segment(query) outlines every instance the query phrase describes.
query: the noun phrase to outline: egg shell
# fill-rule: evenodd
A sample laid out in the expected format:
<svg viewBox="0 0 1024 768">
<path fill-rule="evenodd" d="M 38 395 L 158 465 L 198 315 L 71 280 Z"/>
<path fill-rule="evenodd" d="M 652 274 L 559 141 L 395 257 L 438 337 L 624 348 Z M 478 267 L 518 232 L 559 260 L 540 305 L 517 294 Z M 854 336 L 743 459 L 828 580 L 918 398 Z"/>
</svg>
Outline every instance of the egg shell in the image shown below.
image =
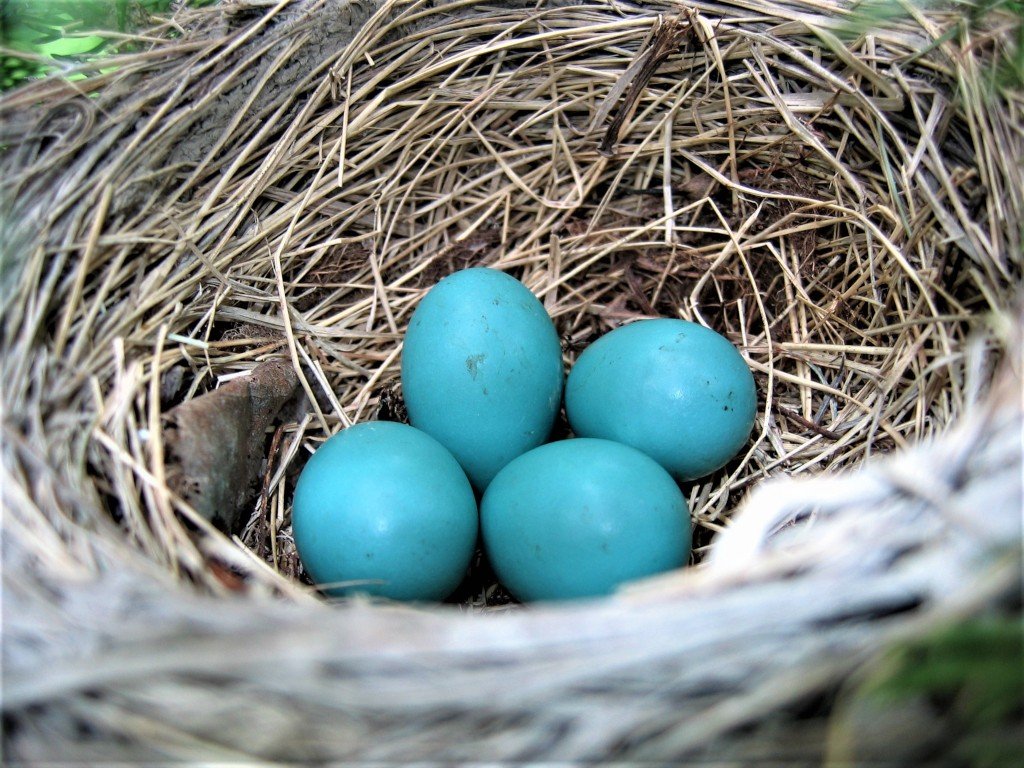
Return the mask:
<svg viewBox="0 0 1024 768">
<path fill-rule="evenodd" d="M 634 322 L 607 333 L 584 350 L 571 371 L 566 383 L 565 400 L 567 417 L 576 435 L 612 439 L 644 451 L 680 480 L 693 480 L 719 469 L 738 453 L 750 436 L 756 413 L 756 389 L 750 369 L 736 348 L 725 337 L 701 325 L 677 319 L 653 319 Z"/>
<path fill-rule="evenodd" d="M 400 600 L 439 600 L 449 595 L 463 579 L 476 545 L 478 533 L 478 511 L 472 487 L 456 460 L 442 445 L 428 435 L 408 425 L 390 422 L 361 422 L 329 438 L 310 458 L 298 478 L 293 504 L 293 533 L 299 557 L 316 584 L 352 582 L 351 586 L 328 587 L 325 591 L 334 595 L 362 593 Z"/>
<path fill-rule="evenodd" d="M 558 411 L 564 378 L 560 342 L 552 321 L 537 298 L 517 279 L 490 268 L 473 268 L 451 274 L 435 285 L 423 298 L 410 321 L 403 348 L 401 366 L 402 388 L 410 423 L 436 438 L 455 455 L 474 485 L 482 491 L 500 469 L 512 459 L 546 440 Z"/>
<path fill-rule="evenodd" d="M 503 586 L 523 601 L 560 600 L 607 595 L 623 583 L 682 566 L 687 561 L 691 544 L 691 525 L 686 501 L 672 477 L 651 458 L 632 448 L 606 440 L 578 438 L 549 443 L 512 460 L 493 480 L 481 501 L 481 530 L 488 557 Z"/>
</svg>

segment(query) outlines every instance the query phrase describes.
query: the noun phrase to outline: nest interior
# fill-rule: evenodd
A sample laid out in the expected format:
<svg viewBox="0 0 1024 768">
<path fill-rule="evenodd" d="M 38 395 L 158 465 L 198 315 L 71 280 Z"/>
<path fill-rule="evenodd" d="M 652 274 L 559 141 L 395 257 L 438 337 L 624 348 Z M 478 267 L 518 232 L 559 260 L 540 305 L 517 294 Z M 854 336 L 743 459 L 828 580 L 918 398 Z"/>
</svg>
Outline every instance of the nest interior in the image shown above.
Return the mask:
<svg viewBox="0 0 1024 768">
<path fill-rule="evenodd" d="M 966 26 L 955 12 L 914 12 L 882 29 L 862 31 L 845 4 L 801 2 L 482 4 L 313 0 L 295 3 L 238 2 L 176 15 L 102 70 L 72 84 L 54 77 L 12 93 L 0 102 L 6 218 L 3 230 L 5 592 L 32 617 L 5 628 L 15 754 L 52 757 L 71 744 L 94 755 L 286 757 L 309 728 L 306 757 L 452 757 L 459 727 L 508 756 L 676 758 L 799 701 L 811 689 L 795 684 L 778 700 L 762 695 L 775 673 L 764 648 L 736 646 L 733 662 L 754 676 L 747 690 L 710 656 L 698 677 L 718 718 L 703 737 L 686 727 L 683 704 L 592 725 L 564 697 L 581 694 L 596 712 L 650 695 L 635 669 L 685 682 L 671 643 L 634 648 L 635 636 L 614 627 L 632 610 L 655 632 L 675 633 L 672 600 L 707 600 L 733 583 L 674 573 L 659 600 L 615 599 L 582 609 L 482 618 L 354 603 L 326 609 L 305 586 L 289 531 L 290 493 L 304 460 L 326 436 L 355 421 L 401 417 L 400 344 L 410 314 L 427 288 L 453 270 L 483 264 L 513 273 L 541 298 L 562 337 L 567 367 L 596 336 L 637 317 L 681 317 L 715 327 L 739 347 L 756 375 L 760 408 L 752 440 L 738 458 L 711 478 L 687 485 L 700 561 L 751 489 L 777 476 L 836 475 L 949 433 L 987 393 L 1013 334 L 1004 331 L 1021 276 L 1024 142 L 1020 95 L 1001 91 L 989 76 L 1009 42 L 1005 25 Z M 193 453 L 210 465 L 232 447 L 259 460 L 237 466 L 213 513 L 200 509 L 212 492 L 188 462 Z M 526 682 L 491 711 L 468 705 L 487 662 L 479 692 L 514 668 Z M 879 616 L 861 612 L 861 642 L 886 614 L 926 614 L 929 602 L 886 595 Z M 810 659 L 833 674 L 837 655 L 789 639 L 786 675 Z M 464 590 L 462 612 L 503 601 L 492 582 L 477 579 Z M 581 657 L 593 645 L 604 664 L 591 688 L 581 687 Z M 186 408 L 221 390 L 245 401 L 215 401 L 214 416 Z M 281 712 L 288 696 L 305 697 L 307 720 Z M 538 696 L 549 706 L 542 729 L 527 722 Z M 276 704 L 242 706 L 247 683 Z M 270 360 L 283 370 L 254 384 L 249 373 Z M 697 621 L 696 638 L 711 645 L 727 637 Z M 399 643 L 383 660 L 370 652 L 383 637 Z M 359 679 L 374 689 L 374 706 L 358 703 Z M 332 647 L 327 630 L 346 632 L 347 651 Z M 788 631 L 815 618 L 792 609 Z M 20 706 L 48 712 L 26 726 Z M 808 674 L 819 693 L 836 678 Z M 797 580 L 780 599 L 802 599 Z M 192 712 L 158 703 L 162 692 Z M 51 675 L 27 674 L 52 660 Z M 717 618 L 736 620 L 726 600 Z"/>
</svg>

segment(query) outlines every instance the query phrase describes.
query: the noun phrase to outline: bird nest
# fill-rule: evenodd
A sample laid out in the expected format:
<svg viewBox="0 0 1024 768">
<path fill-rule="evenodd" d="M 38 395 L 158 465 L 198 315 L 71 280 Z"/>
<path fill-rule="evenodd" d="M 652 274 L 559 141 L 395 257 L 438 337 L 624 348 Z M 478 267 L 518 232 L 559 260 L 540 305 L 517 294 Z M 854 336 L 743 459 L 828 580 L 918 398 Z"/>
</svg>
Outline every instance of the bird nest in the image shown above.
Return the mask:
<svg viewBox="0 0 1024 768">
<path fill-rule="evenodd" d="M 1015 305 L 1022 264 L 1024 101 L 991 76 L 1014 36 L 998 11 L 970 25 L 954 11 L 915 11 L 872 30 L 843 2 L 740 0 L 689 5 L 667 2 L 503 3 L 244 0 L 178 14 L 145 34 L 123 40 L 123 53 L 9 93 L 0 102 L 3 233 L 4 750 L 13 761 L 336 760 L 348 761 L 806 759 L 817 765 L 832 743 L 821 729 L 845 681 L 876 649 L 998 604 L 1019 589 L 1021 331 Z M 403 418 L 398 366 L 405 325 L 422 294 L 446 273 L 481 264 L 514 274 L 542 300 L 561 336 L 567 366 L 597 336 L 638 317 L 679 317 L 709 325 L 735 342 L 754 372 L 760 403 L 755 429 L 743 453 L 712 477 L 684 485 L 696 528 L 693 564 L 600 601 L 533 607 L 514 605 L 480 561 L 448 605 L 407 607 L 355 599 L 324 602 L 303 574 L 290 533 L 290 498 L 302 463 L 327 436 L 356 421 Z"/>
</svg>

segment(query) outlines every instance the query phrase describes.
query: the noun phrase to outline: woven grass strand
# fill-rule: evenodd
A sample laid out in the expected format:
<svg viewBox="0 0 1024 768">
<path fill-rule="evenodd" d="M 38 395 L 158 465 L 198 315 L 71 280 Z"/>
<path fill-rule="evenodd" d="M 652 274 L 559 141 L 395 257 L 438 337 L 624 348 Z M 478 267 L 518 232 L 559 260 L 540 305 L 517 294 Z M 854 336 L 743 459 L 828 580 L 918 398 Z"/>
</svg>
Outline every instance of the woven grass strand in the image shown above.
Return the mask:
<svg viewBox="0 0 1024 768">
<path fill-rule="evenodd" d="M 1021 335 L 1018 302 L 1024 213 L 1022 98 L 988 82 L 993 60 L 1012 43 L 998 13 L 970 29 L 952 12 L 933 9 L 870 34 L 848 33 L 845 3 L 785 2 L 507 4 L 248 0 L 180 14 L 85 81 L 42 80 L 0 98 L 2 226 L 2 407 L 4 754 L 30 761 L 455 761 L 755 759 L 766 754 L 821 764 L 820 722 L 792 713 L 838 684 L 879 645 L 978 612 L 1019 588 Z M 397 384 L 401 334 L 418 299 L 441 275 L 477 263 L 510 271 L 538 293 L 563 336 L 567 365 L 597 335 L 635 318 L 661 314 L 705 322 L 735 342 L 753 367 L 762 399 L 752 444 L 719 474 L 685 487 L 696 523 L 696 566 L 634 587 L 611 599 L 565 608 L 495 609 L 485 591 L 458 607 L 412 608 L 353 602 L 327 606 L 301 583 L 287 512 L 295 470 L 329 432 L 375 415 Z M 279 444 L 248 526 L 231 536 L 215 530 L 166 487 L 158 417 L 169 404 L 191 399 L 271 358 L 293 361 L 307 399 L 281 421 Z M 647 44 L 675 23 L 679 44 L 628 98 Z M 609 153 L 604 131 L 619 118 Z"/>
</svg>

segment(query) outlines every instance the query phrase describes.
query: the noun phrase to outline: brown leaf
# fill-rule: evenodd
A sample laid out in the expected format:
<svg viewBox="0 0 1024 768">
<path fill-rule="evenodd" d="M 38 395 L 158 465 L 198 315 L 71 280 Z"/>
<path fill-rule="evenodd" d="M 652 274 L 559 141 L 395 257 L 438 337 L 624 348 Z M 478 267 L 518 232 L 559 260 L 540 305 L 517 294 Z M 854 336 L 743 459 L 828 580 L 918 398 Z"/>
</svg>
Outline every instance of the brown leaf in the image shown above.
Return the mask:
<svg viewBox="0 0 1024 768">
<path fill-rule="evenodd" d="M 276 360 L 261 364 L 247 377 L 235 379 L 213 391 L 175 407 L 164 416 L 164 443 L 168 486 L 205 517 L 229 532 L 238 524 L 241 513 L 249 507 L 255 495 L 264 456 L 266 430 L 272 424 L 280 409 L 295 393 L 298 379 L 289 363 Z"/>
</svg>

